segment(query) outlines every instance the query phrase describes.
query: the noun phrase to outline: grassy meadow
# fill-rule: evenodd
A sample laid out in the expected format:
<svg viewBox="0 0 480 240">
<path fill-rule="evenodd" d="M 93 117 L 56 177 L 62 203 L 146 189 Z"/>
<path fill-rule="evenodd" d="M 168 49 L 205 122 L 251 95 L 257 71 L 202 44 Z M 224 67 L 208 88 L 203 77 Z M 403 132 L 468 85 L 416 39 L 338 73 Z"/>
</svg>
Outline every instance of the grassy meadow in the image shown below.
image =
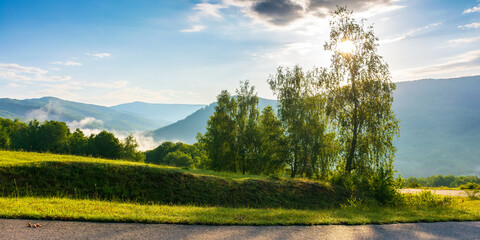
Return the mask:
<svg viewBox="0 0 480 240">
<path fill-rule="evenodd" d="M 132 162 L 50 154 L 0 151 L 0 218 L 18 218 L 121 222 L 204 224 L 240 224 L 245 225 L 352 224 L 480 220 L 480 200 L 466 198 L 437 196 L 426 192 L 415 195 L 405 195 L 396 206 L 381 206 L 374 202 L 362 202 L 347 196 L 344 190 L 326 183 L 303 180 L 273 180 L 266 177 L 185 169 Z"/>
</svg>

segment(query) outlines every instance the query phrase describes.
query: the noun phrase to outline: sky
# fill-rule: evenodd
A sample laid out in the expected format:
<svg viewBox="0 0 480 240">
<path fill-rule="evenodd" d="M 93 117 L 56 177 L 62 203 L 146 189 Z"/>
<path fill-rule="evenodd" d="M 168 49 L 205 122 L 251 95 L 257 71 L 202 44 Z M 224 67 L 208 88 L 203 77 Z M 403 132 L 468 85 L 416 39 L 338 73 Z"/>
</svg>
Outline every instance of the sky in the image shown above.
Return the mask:
<svg viewBox="0 0 480 240">
<path fill-rule="evenodd" d="M 218 0 L 214 1 L 160 0 L 34 0 L 0 0 L 0 98 L 24 99 L 51 96 L 68 100 L 107 106 L 136 101 L 159 103 L 210 104 L 224 88 L 233 93 L 241 81 L 249 80 L 255 87 L 260 97 L 274 98 L 266 81 L 270 74 L 275 74 L 278 66 L 291 67 L 297 64 L 306 70 L 316 67 L 329 67 L 330 53 L 322 47 L 329 37 L 328 13 L 340 5 L 353 10 L 356 19 L 366 18 L 368 26 L 372 24 L 380 45 L 378 51 L 389 65 L 393 81 L 397 82 L 429 78 L 447 78 L 480 74 L 480 0 L 367 0 L 363 1 L 345 0 L 340 1 L 322 0 Z"/>
</svg>

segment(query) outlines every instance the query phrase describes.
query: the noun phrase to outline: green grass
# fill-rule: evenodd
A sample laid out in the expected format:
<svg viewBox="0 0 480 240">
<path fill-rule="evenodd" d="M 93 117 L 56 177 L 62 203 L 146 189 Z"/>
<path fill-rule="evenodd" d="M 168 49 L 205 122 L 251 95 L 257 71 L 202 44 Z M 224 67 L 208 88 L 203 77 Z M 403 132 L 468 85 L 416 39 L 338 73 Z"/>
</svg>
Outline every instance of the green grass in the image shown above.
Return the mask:
<svg viewBox="0 0 480 240">
<path fill-rule="evenodd" d="M 312 209 L 330 207 L 338 205 L 346 199 L 347 195 L 344 190 L 321 182 L 297 180 L 274 180 L 257 176 L 244 176 L 239 174 L 225 173 L 218 173 L 202 170 L 187 170 L 171 167 L 123 161 L 61 155 L 20 152 L 0 151 L 0 197 L 64 197 L 74 199 L 92 199 L 144 203 L 232 207 L 247 207 L 260 208 L 264 207 Z"/>
<path fill-rule="evenodd" d="M 352 224 L 480 220 L 480 200 L 465 198 L 453 198 L 437 196 L 429 192 L 406 196 L 397 201 L 397 206 L 380 206 L 376 203 L 368 201 L 361 203 L 349 197 L 344 190 L 326 183 L 303 180 L 274 180 L 261 176 L 221 173 L 203 170 L 188 170 L 172 167 L 122 161 L 61 155 L 4 151 L 0 151 L 0 218 L 20 218 L 120 222 L 203 224 L 279 225 L 316 224 Z"/>
<path fill-rule="evenodd" d="M 16 166 L 26 164 L 45 162 L 75 163 L 75 162 L 104 164 L 111 164 L 127 166 L 146 166 L 166 170 L 171 170 L 179 172 L 185 172 L 197 175 L 210 176 L 215 176 L 228 179 L 242 180 L 253 179 L 268 179 L 268 177 L 263 175 L 245 175 L 237 173 L 227 172 L 219 172 L 201 169 L 186 169 L 170 166 L 135 162 L 120 160 L 115 160 L 98 158 L 56 154 L 45 153 L 27 152 L 8 151 L 0 150 L 0 167 L 7 166 Z"/>
<path fill-rule="evenodd" d="M 2 197 L 0 201 L 0 217 L 7 218 L 52 219 L 109 222 L 128 222 L 161 223 L 232 225 L 236 224 L 245 225 L 302 225 L 325 224 L 365 224 L 374 223 L 378 224 L 391 223 L 418 222 L 451 221 L 467 221 L 480 220 L 480 200 L 470 200 L 466 198 L 453 198 L 451 205 L 440 207 L 414 207 L 410 206 L 396 207 L 387 207 L 356 205 L 324 209 L 310 210 L 285 209 L 277 208 L 260 209 L 246 208 L 206 207 L 124 203 L 93 200 L 81 200 L 62 198 L 38 198 L 30 197 L 14 198 Z"/>
</svg>

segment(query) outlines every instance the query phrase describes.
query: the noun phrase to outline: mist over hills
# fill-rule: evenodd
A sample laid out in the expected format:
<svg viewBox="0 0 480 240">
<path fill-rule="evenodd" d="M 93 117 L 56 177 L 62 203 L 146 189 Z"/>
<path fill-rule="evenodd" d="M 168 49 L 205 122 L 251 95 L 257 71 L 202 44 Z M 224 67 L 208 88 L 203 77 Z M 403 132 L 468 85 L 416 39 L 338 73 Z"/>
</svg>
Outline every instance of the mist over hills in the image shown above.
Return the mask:
<svg viewBox="0 0 480 240">
<path fill-rule="evenodd" d="M 75 127 L 82 128 L 87 128 L 104 129 L 122 131 L 144 131 L 153 129 L 163 126 L 152 120 L 143 118 L 135 115 L 117 111 L 107 107 L 64 100 L 52 97 L 45 97 L 37 99 L 30 99 L 20 100 L 4 98 L 0 100 L 0 117 L 13 119 L 17 118 L 20 120 L 25 121 L 33 119 L 37 119 L 41 121 L 48 120 L 64 121 Z"/>
</svg>

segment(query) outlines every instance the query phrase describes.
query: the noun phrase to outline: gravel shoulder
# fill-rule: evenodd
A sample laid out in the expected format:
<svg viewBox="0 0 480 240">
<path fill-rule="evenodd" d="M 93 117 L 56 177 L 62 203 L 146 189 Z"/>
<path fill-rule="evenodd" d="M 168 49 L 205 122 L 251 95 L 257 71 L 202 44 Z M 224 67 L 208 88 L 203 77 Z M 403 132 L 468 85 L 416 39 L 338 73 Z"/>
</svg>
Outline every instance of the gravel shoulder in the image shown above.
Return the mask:
<svg viewBox="0 0 480 240">
<path fill-rule="evenodd" d="M 478 239 L 480 235 L 480 222 L 455 222 L 396 224 L 354 226 L 336 225 L 304 226 L 216 226 L 194 225 L 154 224 L 120 223 L 105 223 L 83 222 L 14 219 L 0 219 L 0 239 L 186 239 L 190 240 L 201 239 L 213 240 L 218 239 L 346 239 Z M 42 224 L 40 228 L 32 228 L 27 226 L 28 222 Z"/>
</svg>

